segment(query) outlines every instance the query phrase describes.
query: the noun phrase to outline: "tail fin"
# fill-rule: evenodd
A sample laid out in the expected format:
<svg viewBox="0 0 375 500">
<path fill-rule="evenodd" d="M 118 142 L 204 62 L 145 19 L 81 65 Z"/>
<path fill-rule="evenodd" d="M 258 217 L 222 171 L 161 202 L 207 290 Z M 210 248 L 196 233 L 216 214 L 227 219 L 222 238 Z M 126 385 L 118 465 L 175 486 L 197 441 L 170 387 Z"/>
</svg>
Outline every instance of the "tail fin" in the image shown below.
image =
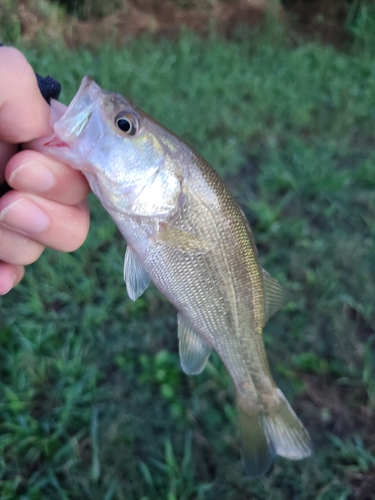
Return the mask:
<svg viewBox="0 0 375 500">
<path fill-rule="evenodd" d="M 265 473 L 269 467 L 276 454 L 292 460 L 297 460 L 310 456 L 312 452 L 312 445 L 310 437 L 307 431 L 296 415 L 281 391 L 277 388 L 277 394 L 280 399 L 279 405 L 268 413 L 250 413 L 241 405 L 240 398 L 238 398 L 238 417 L 242 443 L 242 456 L 246 472 L 249 476 L 256 477 Z"/>
</svg>

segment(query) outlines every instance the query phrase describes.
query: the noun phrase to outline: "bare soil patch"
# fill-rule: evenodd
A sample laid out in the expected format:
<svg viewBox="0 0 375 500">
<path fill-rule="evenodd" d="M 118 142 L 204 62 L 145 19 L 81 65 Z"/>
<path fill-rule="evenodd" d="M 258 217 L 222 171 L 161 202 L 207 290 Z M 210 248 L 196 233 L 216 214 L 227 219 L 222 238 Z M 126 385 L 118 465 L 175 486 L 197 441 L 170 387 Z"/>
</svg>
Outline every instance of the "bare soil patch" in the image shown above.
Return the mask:
<svg viewBox="0 0 375 500">
<path fill-rule="evenodd" d="M 347 2 L 334 0 L 286 0 L 281 4 L 276 0 L 241 0 L 193 1 L 185 2 L 174 0 L 121 0 L 113 3 L 111 9 L 102 12 L 94 9 L 95 2 L 82 2 L 88 4 L 83 19 L 73 13 L 62 16 L 57 3 L 51 3 L 49 9 L 42 8 L 38 0 L 17 0 L 13 5 L 12 20 L 19 23 L 22 37 L 26 41 L 32 41 L 40 35 L 41 31 L 51 38 L 59 37 L 64 39 L 68 46 L 95 45 L 108 41 L 121 45 L 145 32 L 175 38 L 184 25 L 205 37 L 213 25 L 222 36 L 230 37 L 237 26 L 258 26 L 263 24 L 267 16 L 281 23 L 286 24 L 289 29 L 303 36 L 317 38 L 326 43 L 340 45 L 349 39 L 345 26 L 349 7 Z"/>
</svg>

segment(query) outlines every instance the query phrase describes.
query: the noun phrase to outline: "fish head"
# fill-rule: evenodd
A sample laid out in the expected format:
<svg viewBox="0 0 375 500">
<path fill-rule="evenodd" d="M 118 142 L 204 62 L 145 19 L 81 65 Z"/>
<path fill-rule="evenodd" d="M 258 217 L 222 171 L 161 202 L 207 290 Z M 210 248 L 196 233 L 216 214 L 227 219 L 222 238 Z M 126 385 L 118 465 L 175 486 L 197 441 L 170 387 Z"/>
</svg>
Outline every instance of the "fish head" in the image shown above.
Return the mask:
<svg viewBox="0 0 375 500">
<path fill-rule="evenodd" d="M 86 176 L 92 189 L 103 204 L 119 208 L 126 209 L 157 176 L 162 176 L 158 183 L 168 191 L 156 194 L 160 197 L 170 196 L 171 189 L 175 190 L 175 180 L 171 178 L 171 172 L 159 170 L 165 164 L 169 149 L 164 136 L 167 131 L 156 123 L 145 113 L 121 95 L 105 91 L 88 76 L 83 78 L 79 89 L 63 116 L 54 125 L 54 135 L 34 143 L 32 147 L 48 155 L 63 161 L 80 171 Z M 165 205 L 165 200 L 160 202 Z"/>
</svg>

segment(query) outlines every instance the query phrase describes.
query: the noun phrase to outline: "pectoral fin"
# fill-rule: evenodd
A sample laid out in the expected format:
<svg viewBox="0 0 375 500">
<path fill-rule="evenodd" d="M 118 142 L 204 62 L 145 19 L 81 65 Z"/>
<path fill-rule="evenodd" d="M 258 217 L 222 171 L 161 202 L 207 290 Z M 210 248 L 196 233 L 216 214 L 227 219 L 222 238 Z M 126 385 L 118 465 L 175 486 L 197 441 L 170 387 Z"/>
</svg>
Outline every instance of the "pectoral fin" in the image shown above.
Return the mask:
<svg viewBox="0 0 375 500">
<path fill-rule="evenodd" d="M 176 248 L 184 252 L 195 253 L 208 252 L 211 248 L 211 244 L 195 235 L 165 223 L 160 223 L 158 233 L 155 239 L 161 243 L 173 248 Z"/>
<path fill-rule="evenodd" d="M 181 366 L 184 372 L 189 375 L 200 373 L 204 368 L 208 359 L 211 349 L 190 326 L 182 315 L 178 313 L 178 327 L 179 349 Z"/>
<path fill-rule="evenodd" d="M 287 302 L 288 298 L 288 294 L 276 279 L 272 278 L 268 272 L 262 269 L 263 273 L 264 292 L 265 300 L 265 322 L 283 305 Z"/>
<path fill-rule="evenodd" d="M 128 294 L 131 300 L 135 301 L 145 290 L 149 284 L 149 277 L 147 273 L 144 269 L 139 260 L 136 254 L 128 246 L 125 253 L 124 268 L 124 278 Z"/>
</svg>

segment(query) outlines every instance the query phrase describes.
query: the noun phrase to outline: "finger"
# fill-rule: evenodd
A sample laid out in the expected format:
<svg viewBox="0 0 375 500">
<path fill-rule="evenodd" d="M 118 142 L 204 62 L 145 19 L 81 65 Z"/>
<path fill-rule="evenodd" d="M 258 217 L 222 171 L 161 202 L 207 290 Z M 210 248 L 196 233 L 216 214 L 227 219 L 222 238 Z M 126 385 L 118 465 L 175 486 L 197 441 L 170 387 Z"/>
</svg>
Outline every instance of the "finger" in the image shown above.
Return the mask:
<svg viewBox="0 0 375 500">
<path fill-rule="evenodd" d="M 0 185 L 4 184 L 5 178 L 5 168 L 9 160 L 17 151 L 17 147 L 16 145 L 0 141 Z"/>
<path fill-rule="evenodd" d="M 24 266 L 35 262 L 41 255 L 45 247 L 25 236 L 15 232 L 10 229 L 0 224 L 0 260 L 9 264 Z"/>
<path fill-rule="evenodd" d="M 24 266 L 12 265 L 6 263 L 0 262 L 0 295 L 4 295 L 7 293 L 15 286 L 20 282 L 24 274 Z"/>
<path fill-rule="evenodd" d="M 28 237 L 41 244 L 57 250 L 70 252 L 76 250 L 84 241 L 87 235 L 89 227 L 89 215 L 88 206 L 86 201 L 74 206 L 65 205 L 33 195 L 16 191 L 10 191 L 3 196 L 0 200 L 0 223 L 18 233 Z"/>
<path fill-rule="evenodd" d="M 8 184 L 16 190 L 35 194 L 62 204 L 71 205 L 75 205 L 83 201 L 87 196 L 90 190 L 86 178 L 78 171 L 56 160 L 51 159 L 36 151 L 26 150 L 14 155 L 9 162 L 6 168 L 6 177 Z"/>
<path fill-rule="evenodd" d="M 11 47 L 0 47 L 0 135 L 2 139 L 8 142 L 17 143 L 25 142 L 48 135 L 52 132 L 49 120 L 50 116 L 50 110 L 48 105 L 41 95 L 33 69 L 27 61 L 24 55 L 16 49 Z"/>
</svg>

